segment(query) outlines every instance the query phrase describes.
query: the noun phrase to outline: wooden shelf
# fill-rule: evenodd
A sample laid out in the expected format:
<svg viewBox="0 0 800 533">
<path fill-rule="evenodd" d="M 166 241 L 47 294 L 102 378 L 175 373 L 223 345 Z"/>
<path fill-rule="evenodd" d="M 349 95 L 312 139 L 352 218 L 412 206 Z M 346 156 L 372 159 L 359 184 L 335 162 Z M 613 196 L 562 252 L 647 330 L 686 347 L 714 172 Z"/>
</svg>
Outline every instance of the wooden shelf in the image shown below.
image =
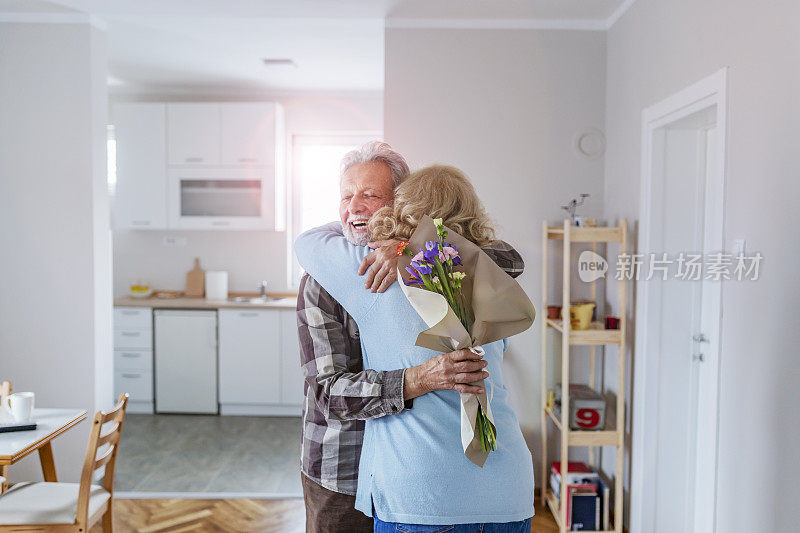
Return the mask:
<svg viewBox="0 0 800 533">
<path fill-rule="evenodd" d="M 614 330 L 604 329 L 602 322 L 592 322 L 589 329 L 585 330 L 580 330 L 570 329 L 569 334 L 569 345 L 595 345 L 618 344 L 621 342 L 621 331 L 618 329 Z M 563 334 L 564 333 L 562 320 L 547 319 L 547 325 Z"/>
<path fill-rule="evenodd" d="M 561 529 L 562 527 L 560 514 L 559 501 L 555 496 L 553 491 L 548 488 L 546 494 L 546 499 L 547 505 L 552 513 L 557 524 Z M 580 530 L 586 533 L 615 533 L 615 529 L 609 530 Z"/>
<path fill-rule="evenodd" d="M 545 407 L 545 412 L 559 430 L 563 436 L 566 433 L 568 446 L 572 447 L 589 446 L 615 446 L 619 443 L 620 436 L 617 431 L 613 429 L 589 431 L 590 430 L 575 430 L 563 431 L 561 421 L 551 409 Z M 606 420 L 611 420 L 607 415 Z"/>
<path fill-rule="evenodd" d="M 570 241 L 574 243 L 577 242 L 595 242 L 621 242 L 623 237 L 621 227 L 582 227 L 572 226 L 570 229 Z M 564 240 L 564 227 L 547 227 L 547 238 L 550 240 Z"/>
<path fill-rule="evenodd" d="M 547 490 L 541 494 L 542 504 L 549 507 L 556 519 L 559 533 L 567 533 L 566 524 L 562 523 L 559 502 L 548 487 L 551 458 L 548 454 L 548 418 L 553 422 L 561 437 L 557 460 L 568 459 L 570 447 L 588 447 L 589 466 L 595 467 L 595 448 L 605 446 L 616 447 L 616 472 L 621 473 L 624 469 L 625 385 L 617 391 L 615 405 L 606 405 L 605 419 L 607 428 L 599 431 L 573 430 L 549 409 L 545 407 L 547 403 L 549 346 L 552 336 L 547 335 L 547 327 L 560 331 L 561 358 L 562 398 L 564 411 L 568 413 L 571 403 L 569 384 L 571 361 L 571 346 L 578 345 L 588 346 L 588 387 L 595 388 L 598 371 L 596 359 L 598 347 L 617 344 L 616 357 L 617 384 L 625 384 L 626 346 L 625 335 L 627 324 L 626 295 L 626 280 L 617 280 L 619 285 L 617 310 L 620 330 L 607 330 L 601 322 L 592 322 L 587 330 L 574 330 L 561 320 L 548 319 L 540 321 L 542 349 L 541 393 L 542 397 L 541 426 L 542 447 L 541 482 Z M 548 269 L 552 266 L 548 258 L 548 242 L 563 240 L 563 247 L 557 249 L 561 256 L 560 260 L 562 284 L 560 301 L 572 302 L 570 289 L 576 264 L 571 245 L 575 243 L 590 243 L 590 251 L 597 252 L 598 243 L 619 243 L 619 253 L 626 253 L 627 221 L 622 218 L 618 227 L 575 227 L 567 218 L 561 227 L 551 227 L 545 221 L 542 225 L 543 250 L 542 255 L 542 309 L 546 309 L 548 301 Z M 614 507 L 610 512 L 614 528 L 592 533 L 622 533 L 623 501 L 622 475 L 617 475 L 613 483 Z M 589 283 L 589 301 L 597 301 L 598 294 L 596 280 Z M 606 366 L 602 364 L 599 374 L 604 374 Z M 585 364 L 586 360 L 579 358 L 578 362 Z M 601 283 L 613 281 L 600 279 Z"/>
<path fill-rule="evenodd" d="M 556 521 L 560 529 L 561 527 L 561 518 L 559 506 L 559 503 L 552 490 L 548 488 L 546 498 L 547 504 L 551 511 Z"/>
</svg>

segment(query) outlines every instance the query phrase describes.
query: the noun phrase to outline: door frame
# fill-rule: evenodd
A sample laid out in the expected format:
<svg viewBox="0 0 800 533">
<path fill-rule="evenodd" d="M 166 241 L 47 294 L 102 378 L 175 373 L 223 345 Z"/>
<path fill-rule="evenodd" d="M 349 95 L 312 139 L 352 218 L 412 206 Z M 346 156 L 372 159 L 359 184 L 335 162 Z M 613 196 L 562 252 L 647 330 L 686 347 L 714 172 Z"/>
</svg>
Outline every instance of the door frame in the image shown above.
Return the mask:
<svg viewBox="0 0 800 533">
<path fill-rule="evenodd" d="M 706 175 L 705 204 L 704 249 L 724 251 L 724 196 L 728 106 L 727 93 L 728 67 L 724 68 L 642 111 L 641 176 L 638 253 L 659 252 L 650 248 L 659 225 L 653 223 L 661 213 L 650 206 L 659 189 L 661 177 L 652 164 L 659 156 L 659 145 L 653 141 L 664 132 L 660 128 L 704 109 L 716 107 L 717 141 L 712 154 L 714 171 Z M 657 327 L 660 303 L 660 289 L 657 284 L 636 280 L 636 333 L 633 401 L 632 434 L 630 528 L 631 533 L 654 531 L 655 491 L 655 464 L 657 450 L 658 368 L 644 354 L 657 352 L 651 348 L 660 340 Z M 694 533 L 714 531 L 716 522 L 716 495 L 717 477 L 719 366 L 721 322 L 721 283 L 710 283 L 709 305 L 710 309 L 709 331 L 704 332 L 711 339 L 704 363 L 698 366 L 697 440 L 698 444 L 695 465 L 701 468 L 696 470 L 693 509 L 711 509 L 702 516 L 694 512 Z"/>
</svg>

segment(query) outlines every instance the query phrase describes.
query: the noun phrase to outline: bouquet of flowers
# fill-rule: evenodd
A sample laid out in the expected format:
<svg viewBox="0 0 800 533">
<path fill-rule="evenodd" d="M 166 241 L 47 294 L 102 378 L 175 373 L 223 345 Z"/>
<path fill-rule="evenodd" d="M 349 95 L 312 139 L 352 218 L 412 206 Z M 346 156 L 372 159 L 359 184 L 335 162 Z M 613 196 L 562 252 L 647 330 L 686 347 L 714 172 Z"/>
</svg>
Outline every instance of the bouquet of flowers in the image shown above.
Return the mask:
<svg viewBox="0 0 800 533">
<path fill-rule="evenodd" d="M 468 349 L 483 355 L 482 345 L 512 336 L 525 330 L 534 322 L 535 310 L 521 287 L 474 244 L 446 228 L 441 219 L 432 219 L 426 216 L 421 221 L 410 240 L 398 245 L 399 269 L 403 268 L 408 275 L 401 287 L 408 300 L 430 328 L 418 334 L 416 345 L 442 351 Z M 489 399 L 485 393 L 477 394 L 461 394 L 461 440 L 466 457 L 475 464 L 482 467 L 489 453 L 497 448 L 497 436 Z"/>
<path fill-rule="evenodd" d="M 443 296 L 464 327 L 468 332 L 473 321 L 472 314 L 466 304 L 462 290 L 462 281 L 467 276 L 464 272 L 455 270 L 454 267 L 463 265 L 456 246 L 445 241 L 449 232 L 443 225 L 441 218 L 433 220 L 438 239 L 425 242 L 425 249 L 421 248 L 413 257 L 409 266 L 404 269 L 411 275 L 405 284 L 410 285 L 423 285 L 427 290 L 436 292 Z M 496 429 L 479 404 L 476 419 L 476 434 L 484 452 L 496 450 Z M 414 254 L 408 247 L 408 241 L 398 245 L 398 253 L 409 255 Z"/>
</svg>

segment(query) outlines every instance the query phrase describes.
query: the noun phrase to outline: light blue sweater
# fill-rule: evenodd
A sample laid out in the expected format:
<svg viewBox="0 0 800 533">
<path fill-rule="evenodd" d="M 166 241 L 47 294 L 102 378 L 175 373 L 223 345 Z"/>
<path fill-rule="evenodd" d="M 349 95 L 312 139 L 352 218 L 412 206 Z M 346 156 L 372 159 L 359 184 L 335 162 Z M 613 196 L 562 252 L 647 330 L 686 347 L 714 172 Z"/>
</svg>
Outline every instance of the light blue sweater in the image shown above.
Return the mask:
<svg viewBox="0 0 800 533">
<path fill-rule="evenodd" d="M 451 390 L 432 392 L 414 399 L 413 408 L 396 415 L 367 420 L 360 462 L 356 508 L 369 516 L 375 515 L 383 521 L 433 525 L 521 521 L 534 515 L 534 486 L 532 457 L 523 439 L 517 418 L 508 404 L 508 393 L 503 384 L 502 365 L 503 340 L 483 346 L 494 388 L 491 404 L 497 430 L 497 449 L 490 454 L 482 469 L 464 457 L 460 437 L 460 412 L 459 393 Z M 340 224 L 335 223 L 308 231 L 297 238 L 295 249 L 299 264 L 334 297 L 356 321 L 359 327 L 365 368 L 388 370 L 419 365 L 437 354 L 431 350 L 415 346 L 417 334 L 428 328 L 407 300 L 397 282 L 382 294 L 368 292 L 356 269 L 371 249 L 350 245 L 342 235 Z M 485 382 L 490 394 L 489 380 Z"/>
</svg>

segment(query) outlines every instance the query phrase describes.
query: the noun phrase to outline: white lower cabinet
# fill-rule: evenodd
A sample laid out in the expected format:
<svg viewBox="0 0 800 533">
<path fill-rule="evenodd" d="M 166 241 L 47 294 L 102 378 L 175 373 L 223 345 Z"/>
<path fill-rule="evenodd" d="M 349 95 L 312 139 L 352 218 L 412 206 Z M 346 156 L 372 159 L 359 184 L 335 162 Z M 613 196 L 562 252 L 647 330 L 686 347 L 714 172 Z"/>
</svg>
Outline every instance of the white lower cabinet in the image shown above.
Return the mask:
<svg viewBox="0 0 800 533">
<path fill-rule="evenodd" d="M 153 413 L 154 404 L 153 383 L 153 353 L 152 308 L 116 307 L 114 311 L 114 386 L 115 400 L 121 393 L 129 393 L 128 411 L 132 413 Z"/>
<path fill-rule="evenodd" d="M 136 370 L 128 369 L 115 369 L 115 374 L 114 389 L 120 394 L 124 392 L 129 394 L 129 405 L 135 402 L 139 408 L 135 412 L 152 412 L 153 384 L 153 376 L 151 371 Z M 150 405 L 149 409 L 145 408 L 145 405 Z"/>
<path fill-rule="evenodd" d="M 264 310 L 220 309 L 219 314 L 219 370 L 220 414 L 261 415 L 299 415 L 302 398 L 291 394 L 293 388 L 285 383 L 285 366 L 282 320 L 284 311 L 276 309 Z M 284 394 L 283 389 L 290 391 L 288 396 Z M 294 336 L 296 344 L 296 326 Z"/>
<path fill-rule="evenodd" d="M 194 310 L 158 309 L 154 312 L 155 350 L 155 407 L 157 413 L 195 413 L 216 414 L 218 410 L 218 367 L 217 312 L 212 310 Z"/>
<path fill-rule="evenodd" d="M 183 314 L 188 318 L 207 314 L 210 321 L 214 312 L 155 310 L 158 327 L 154 336 L 152 308 L 115 307 L 114 388 L 116 395 L 126 392 L 130 394 L 129 412 L 153 413 L 156 401 L 160 412 L 181 412 L 185 410 L 174 402 L 193 395 L 190 412 L 216 412 L 214 406 L 218 400 L 220 415 L 300 416 L 304 397 L 304 379 L 301 367 L 295 309 L 221 309 L 217 311 L 217 353 L 210 354 L 214 343 L 213 327 L 204 327 L 199 333 L 168 327 Z M 213 364 L 218 370 L 216 391 L 208 390 L 209 379 L 203 379 L 204 387 L 184 380 Z M 198 410 L 200 398 L 211 402 L 207 408 Z"/>
</svg>

